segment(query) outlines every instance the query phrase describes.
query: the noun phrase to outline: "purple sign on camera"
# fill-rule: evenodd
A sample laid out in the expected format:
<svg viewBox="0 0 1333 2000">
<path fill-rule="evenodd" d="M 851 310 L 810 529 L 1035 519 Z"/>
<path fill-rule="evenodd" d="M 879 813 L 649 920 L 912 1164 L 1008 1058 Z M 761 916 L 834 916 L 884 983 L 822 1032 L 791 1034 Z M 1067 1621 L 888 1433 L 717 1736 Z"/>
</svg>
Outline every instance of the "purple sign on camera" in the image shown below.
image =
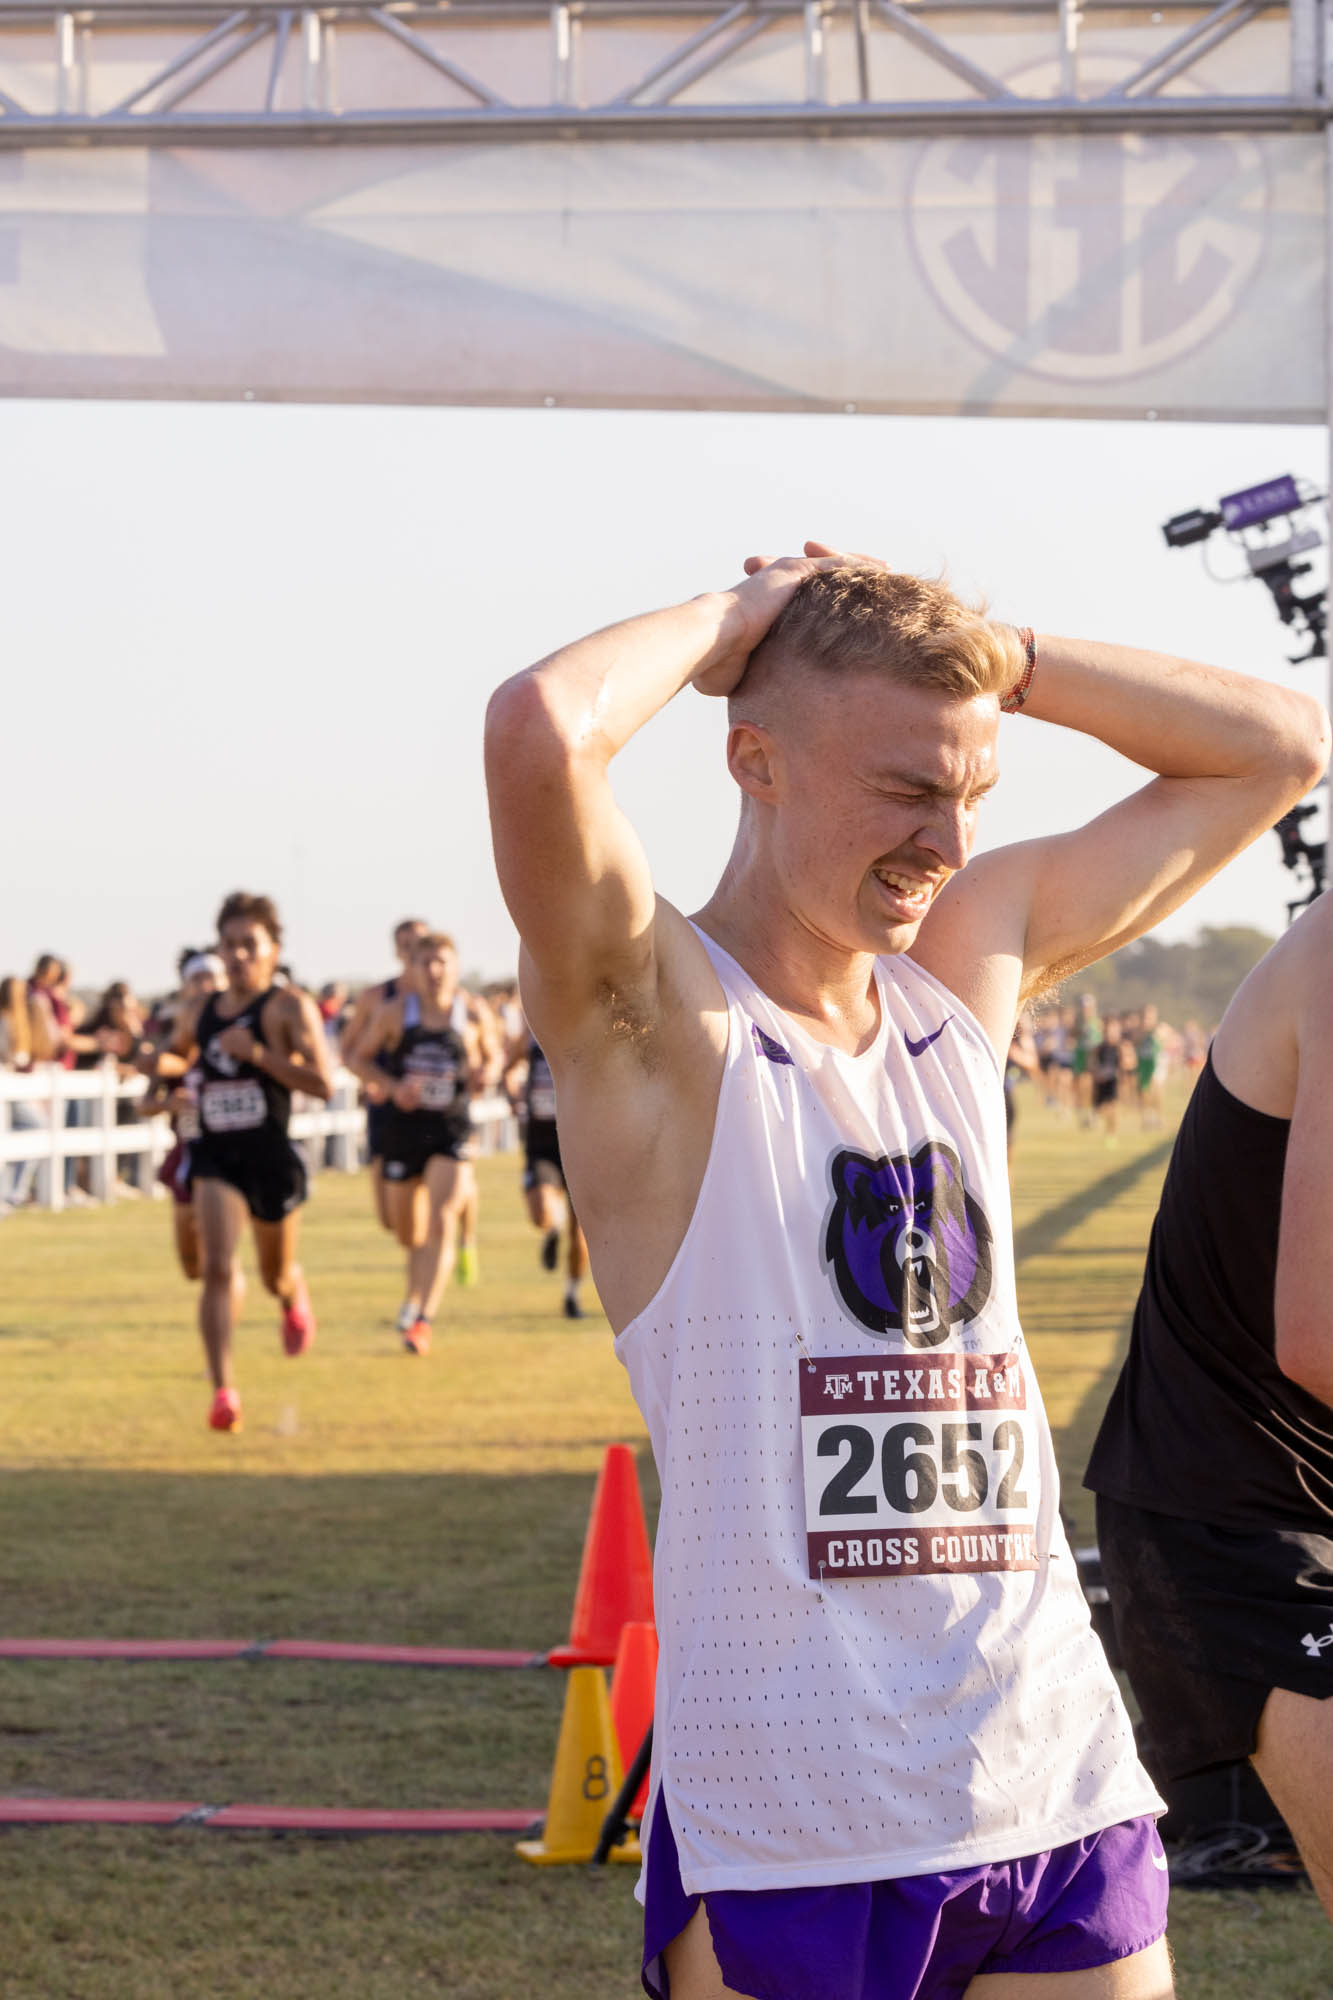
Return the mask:
<svg viewBox="0 0 1333 2000">
<path fill-rule="evenodd" d="M 1276 517 L 1292 513 L 1302 505 L 1294 477 L 1288 475 L 1221 498 L 1220 506 L 1225 526 L 1231 530 L 1258 526 Z"/>
</svg>

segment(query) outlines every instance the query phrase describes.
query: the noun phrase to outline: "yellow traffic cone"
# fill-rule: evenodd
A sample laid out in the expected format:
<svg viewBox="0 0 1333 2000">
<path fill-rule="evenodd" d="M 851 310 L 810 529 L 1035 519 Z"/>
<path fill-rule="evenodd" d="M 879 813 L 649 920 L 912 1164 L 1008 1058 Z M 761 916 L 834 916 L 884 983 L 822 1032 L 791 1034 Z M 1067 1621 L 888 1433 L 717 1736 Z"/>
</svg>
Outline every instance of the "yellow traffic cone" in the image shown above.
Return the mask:
<svg viewBox="0 0 1333 2000">
<path fill-rule="evenodd" d="M 570 1670 L 543 1835 L 540 1839 L 519 1842 L 515 1851 L 534 1864 L 587 1863 L 595 1853 L 603 1822 L 623 1783 L 623 1772 L 603 1673 L 598 1667 L 584 1666 Z M 640 1854 L 638 1839 L 631 1839 L 611 1852 L 611 1861 L 638 1863 Z"/>
</svg>

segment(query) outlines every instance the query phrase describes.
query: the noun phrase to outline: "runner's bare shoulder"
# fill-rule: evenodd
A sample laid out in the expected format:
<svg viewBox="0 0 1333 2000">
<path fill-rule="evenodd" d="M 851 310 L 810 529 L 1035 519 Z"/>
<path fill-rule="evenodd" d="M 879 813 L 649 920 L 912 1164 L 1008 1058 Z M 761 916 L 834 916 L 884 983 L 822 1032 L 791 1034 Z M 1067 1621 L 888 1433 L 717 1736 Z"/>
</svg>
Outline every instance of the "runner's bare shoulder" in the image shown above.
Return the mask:
<svg viewBox="0 0 1333 2000">
<path fill-rule="evenodd" d="M 1276 1117 L 1290 1117 L 1307 1042 L 1333 1039 L 1333 898 L 1325 894 L 1300 916 L 1239 985 L 1227 1008 L 1213 1042 L 1213 1068 L 1226 1087 L 1253 1108 Z"/>
</svg>

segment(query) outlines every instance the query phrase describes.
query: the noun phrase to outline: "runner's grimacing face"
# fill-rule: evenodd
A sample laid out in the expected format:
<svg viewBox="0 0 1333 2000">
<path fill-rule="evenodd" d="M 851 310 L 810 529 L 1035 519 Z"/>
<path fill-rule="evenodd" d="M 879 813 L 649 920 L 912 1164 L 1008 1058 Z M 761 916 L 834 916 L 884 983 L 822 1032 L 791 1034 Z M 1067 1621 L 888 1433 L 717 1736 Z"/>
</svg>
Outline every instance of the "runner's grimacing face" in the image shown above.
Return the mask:
<svg viewBox="0 0 1333 2000">
<path fill-rule="evenodd" d="M 250 994 L 264 991 L 270 984 L 278 963 L 279 947 L 263 924 L 239 918 L 230 921 L 223 928 L 219 940 L 220 950 L 227 970 L 229 987 L 233 992 Z"/>
<path fill-rule="evenodd" d="M 783 895 L 798 918 L 827 943 L 843 951 L 894 954 L 910 949 L 921 923 L 942 887 L 971 857 L 981 802 L 997 780 L 998 700 L 991 695 L 961 699 L 858 674 L 821 685 L 785 706 L 772 731 L 776 793 L 768 830 Z"/>
</svg>

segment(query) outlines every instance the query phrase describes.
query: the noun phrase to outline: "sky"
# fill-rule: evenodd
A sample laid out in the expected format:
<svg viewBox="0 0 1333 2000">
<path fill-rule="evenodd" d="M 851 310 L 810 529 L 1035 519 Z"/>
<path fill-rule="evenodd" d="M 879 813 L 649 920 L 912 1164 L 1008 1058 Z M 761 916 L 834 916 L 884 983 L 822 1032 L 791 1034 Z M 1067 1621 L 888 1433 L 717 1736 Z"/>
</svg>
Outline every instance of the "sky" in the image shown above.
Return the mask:
<svg viewBox="0 0 1333 2000">
<path fill-rule="evenodd" d="M 982 419 L 0 401 L 5 896 L 0 904 L 0 972 L 25 969 L 42 949 L 70 957 L 81 988 L 124 977 L 151 994 L 169 986 L 178 948 L 207 940 L 221 896 L 237 886 L 273 894 L 286 920 L 288 956 L 302 981 L 382 976 L 394 920 L 415 913 L 455 933 L 464 966 L 494 977 L 513 970 L 516 946 L 491 864 L 481 764 L 483 710 L 492 687 L 560 643 L 625 616 L 737 580 L 745 555 L 795 552 L 809 535 L 984 593 L 995 615 L 1047 631 L 1154 646 L 1325 694 L 1326 666 L 1288 667 L 1295 646 L 1260 584 L 1211 582 L 1197 549 L 1168 551 L 1159 529 L 1169 516 L 1288 470 L 1326 485 L 1323 429 Z M 686 691 L 616 760 L 616 790 L 644 838 L 660 891 L 688 910 L 705 900 L 726 858 L 738 807 L 723 761 L 724 707 Z M 1142 780 L 1103 746 L 1020 716 L 1001 723 L 1001 784 L 983 809 L 982 848 L 1079 823 Z M 1162 927 L 1167 939 L 1230 922 L 1280 931 L 1291 883 L 1268 836 Z"/>
</svg>

